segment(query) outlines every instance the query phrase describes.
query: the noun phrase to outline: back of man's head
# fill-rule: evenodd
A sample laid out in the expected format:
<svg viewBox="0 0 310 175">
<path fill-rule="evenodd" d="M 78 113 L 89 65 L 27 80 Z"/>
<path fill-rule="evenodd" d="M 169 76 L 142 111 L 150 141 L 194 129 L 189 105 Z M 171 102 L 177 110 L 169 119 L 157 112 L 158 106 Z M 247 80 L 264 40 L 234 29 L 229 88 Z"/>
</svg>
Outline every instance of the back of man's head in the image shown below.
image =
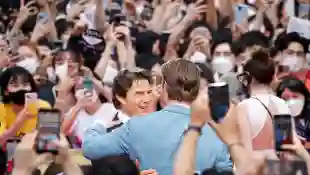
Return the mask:
<svg viewBox="0 0 310 175">
<path fill-rule="evenodd" d="M 200 83 L 200 70 L 195 64 L 188 60 L 182 59 L 177 59 L 168 62 L 163 65 L 162 68 L 165 89 L 169 100 L 173 100 L 185 102 L 192 102 L 197 96 L 199 91 Z"/>
</svg>

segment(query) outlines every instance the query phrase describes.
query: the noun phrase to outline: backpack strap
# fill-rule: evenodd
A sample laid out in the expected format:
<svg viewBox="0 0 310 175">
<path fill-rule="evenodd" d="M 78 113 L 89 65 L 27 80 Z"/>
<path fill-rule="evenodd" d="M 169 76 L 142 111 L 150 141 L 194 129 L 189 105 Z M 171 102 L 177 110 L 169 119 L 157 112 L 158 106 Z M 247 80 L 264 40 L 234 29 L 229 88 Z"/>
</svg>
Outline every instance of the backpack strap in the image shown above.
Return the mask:
<svg viewBox="0 0 310 175">
<path fill-rule="evenodd" d="M 272 119 L 273 119 L 273 115 L 272 114 L 268 108 L 261 100 L 256 97 L 250 97 L 254 99 L 255 99 L 260 102 L 265 109 L 268 113 L 271 118 Z"/>
</svg>

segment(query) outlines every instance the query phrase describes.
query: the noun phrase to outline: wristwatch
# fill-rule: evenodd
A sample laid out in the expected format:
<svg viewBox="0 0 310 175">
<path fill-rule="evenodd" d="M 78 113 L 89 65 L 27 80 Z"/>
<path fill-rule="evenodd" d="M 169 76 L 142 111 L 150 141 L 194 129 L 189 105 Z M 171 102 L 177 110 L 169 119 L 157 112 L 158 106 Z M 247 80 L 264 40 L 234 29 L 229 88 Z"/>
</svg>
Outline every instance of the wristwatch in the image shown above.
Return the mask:
<svg viewBox="0 0 310 175">
<path fill-rule="evenodd" d="M 200 136 L 202 132 L 202 126 L 189 125 L 187 129 L 183 132 L 183 136 L 184 135 L 188 133 L 186 132 L 193 131 L 197 132 Z"/>
</svg>

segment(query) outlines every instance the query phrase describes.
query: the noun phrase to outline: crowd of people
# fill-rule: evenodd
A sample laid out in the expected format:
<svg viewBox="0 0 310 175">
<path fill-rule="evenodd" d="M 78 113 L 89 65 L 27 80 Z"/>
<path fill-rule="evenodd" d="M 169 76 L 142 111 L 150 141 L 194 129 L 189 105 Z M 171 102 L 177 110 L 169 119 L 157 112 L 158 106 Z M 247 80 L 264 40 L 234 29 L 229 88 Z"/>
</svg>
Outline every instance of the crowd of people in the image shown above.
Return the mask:
<svg viewBox="0 0 310 175">
<path fill-rule="evenodd" d="M 67 175 L 205 175 L 213 174 L 224 175 L 228 174 L 253 175 L 294 174 L 294 163 L 305 167 L 299 173 L 310 174 L 310 73 L 310 61 L 310 1 L 306 0 L 100 0 L 0 0 L 0 7 L 0 167 L 0 174 L 26 175 L 37 174 L 48 174 L 40 169 L 40 165 L 59 166 L 60 170 L 50 174 L 57 175 L 62 172 Z M 42 109 L 60 111 L 61 116 L 58 125 L 58 137 L 45 143 L 56 150 L 56 155 L 49 152 L 39 152 L 35 149 L 40 131 L 38 111 Z M 278 145 L 277 118 L 288 116 L 290 125 L 283 129 L 291 131 L 291 141 Z M 82 156 L 91 161 L 87 172 L 77 163 L 70 150 L 80 151 Z M 216 108 L 215 100 L 223 100 L 227 93 L 227 108 Z M 226 84 L 226 91 L 212 94 L 215 85 Z"/>
</svg>

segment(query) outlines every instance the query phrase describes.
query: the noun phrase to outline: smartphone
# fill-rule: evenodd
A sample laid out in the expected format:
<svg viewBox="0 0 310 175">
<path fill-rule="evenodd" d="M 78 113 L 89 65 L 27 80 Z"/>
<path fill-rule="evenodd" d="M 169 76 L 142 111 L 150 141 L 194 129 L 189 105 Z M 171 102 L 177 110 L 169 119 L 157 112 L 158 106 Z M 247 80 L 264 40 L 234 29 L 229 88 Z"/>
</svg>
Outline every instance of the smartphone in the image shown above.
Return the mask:
<svg viewBox="0 0 310 175">
<path fill-rule="evenodd" d="M 55 154 L 58 154 L 57 147 L 51 144 L 51 141 L 56 140 L 60 138 L 60 132 L 61 114 L 60 110 L 56 109 L 47 109 L 41 108 L 39 109 L 37 126 L 38 134 L 36 138 L 35 149 L 38 154 L 48 152 Z"/>
<path fill-rule="evenodd" d="M 44 23 L 46 23 L 48 20 L 48 13 L 44 12 L 40 12 L 39 14 L 38 12 L 37 18 L 37 22 L 42 21 Z"/>
<path fill-rule="evenodd" d="M 38 108 L 37 103 L 38 97 L 37 93 L 26 93 L 25 96 L 25 104 L 29 110 L 29 111 L 35 115 L 37 115 L 38 111 Z"/>
<path fill-rule="evenodd" d="M 121 25 L 121 22 L 126 21 L 126 16 L 119 14 L 117 14 L 111 17 L 111 21 L 114 25 L 114 27 L 118 27 L 117 26 Z"/>
<path fill-rule="evenodd" d="M 278 74 L 283 73 L 288 73 L 289 71 L 289 67 L 287 66 L 279 65 L 278 68 Z"/>
<path fill-rule="evenodd" d="M 208 92 L 209 98 L 209 102 L 212 118 L 215 122 L 221 122 L 229 109 L 230 100 L 229 97 L 229 88 L 227 83 L 225 82 L 218 82 L 210 84 L 209 83 Z"/>
<path fill-rule="evenodd" d="M 281 115 L 275 115 L 273 120 L 274 129 L 275 145 L 276 151 L 283 151 L 281 147 L 284 144 L 293 144 L 293 140 L 292 123 L 292 116 L 288 114 L 285 114 Z"/>
<path fill-rule="evenodd" d="M 244 22 L 248 17 L 249 16 L 248 11 L 250 7 L 251 6 L 249 6 L 245 4 L 237 4 L 239 5 L 235 6 L 234 12 L 235 10 L 235 20 L 236 24 L 242 24 L 242 22 Z"/>
<path fill-rule="evenodd" d="M 84 77 L 83 82 L 83 88 L 86 89 L 85 95 L 90 96 L 92 96 L 93 88 L 93 83 L 91 78 L 89 77 Z"/>
</svg>

